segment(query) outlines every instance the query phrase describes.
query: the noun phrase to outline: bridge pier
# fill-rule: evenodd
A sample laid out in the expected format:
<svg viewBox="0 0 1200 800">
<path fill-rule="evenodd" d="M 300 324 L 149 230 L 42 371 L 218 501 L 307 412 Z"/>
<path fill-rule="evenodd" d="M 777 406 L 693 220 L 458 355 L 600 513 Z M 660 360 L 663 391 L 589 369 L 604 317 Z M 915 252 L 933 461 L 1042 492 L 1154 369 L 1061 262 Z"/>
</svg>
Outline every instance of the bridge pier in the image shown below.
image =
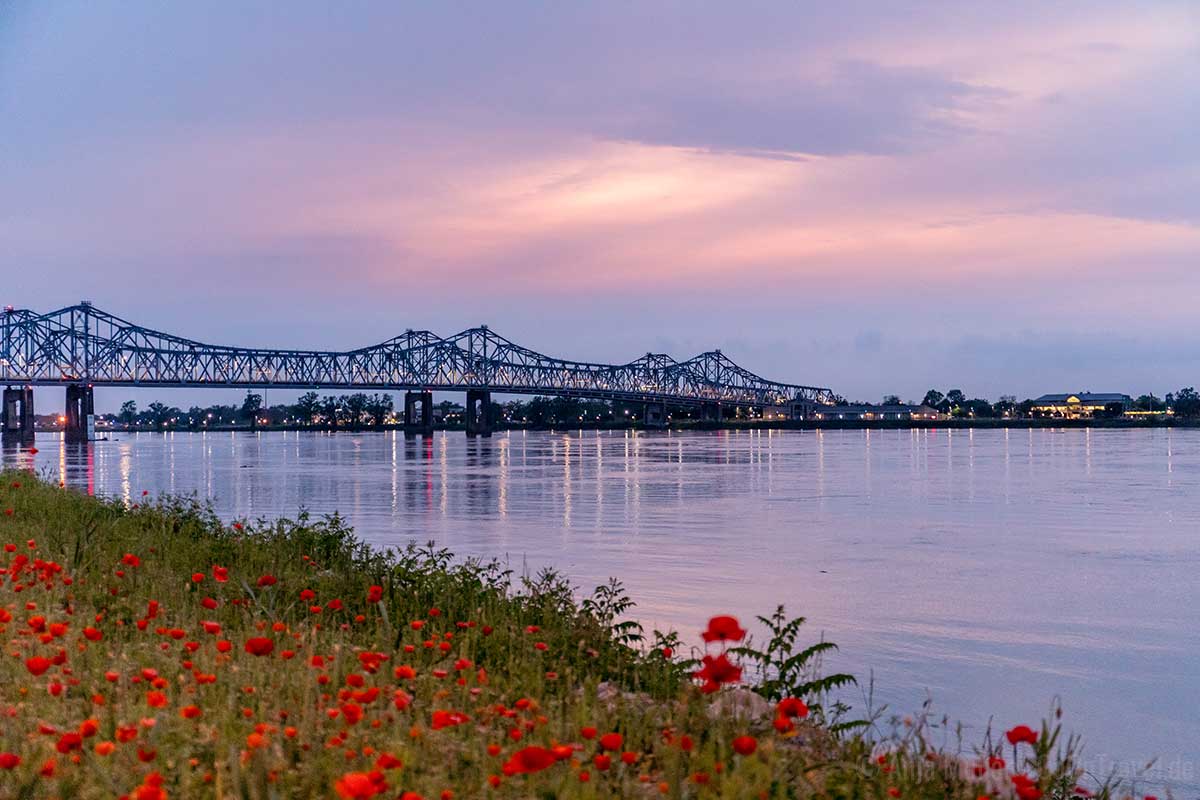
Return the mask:
<svg viewBox="0 0 1200 800">
<path fill-rule="evenodd" d="M 492 436 L 492 425 L 490 391 L 486 390 L 469 389 L 466 396 L 465 415 L 466 435 L 471 438 L 478 436 L 487 437 Z"/>
<path fill-rule="evenodd" d="M 0 422 L 0 434 L 5 441 L 33 442 L 34 438 L 34 411 L 32 386 L 18 388 L 7 387 L 3 390 L 2 411 L 2 422 Z"/>
<path fill-rule="evenodd" d="M 423 391 L 419 392 L 406 392 L 404 402 L 404 433 L 406 437 L 415 437 L 418 433 L 424 436 L 430 436 L 433 432 L 433 407 L 431 391 Z M 419 420 L 416 414 L 419 405 Z"/>
<path fill-rule="evenodd" d="M 796 400 L 789 404 L 788 408 L 789 414 L 789 419 L 795 421 L 809 419 L 814 416 L 816 409 L 816 405 L 813 401 L 807 400 Z"/>
<path fill-rule="evenodd" d="M 667 428 L 667 410 L 665 402 L 651 402 L 645 404 L 644 411 L 644 423 L 647 428 Z"/>
<path fill-rule="evenodd" d="M 718 402 L 703 402 L 700 408 L 700 418 L 701 422 L 718 423 L 722 420 L 723 411 L 722 404 Z"/>
<path fill-rule="evenodd" d="M 69 384 L 66 387 L 66 402 L 64 436 L 66 442 L 80 442 L 89 441 L 94 438 L 95 425 L 94 416 L 94 393 L 91 385 Z"/>
</svg>

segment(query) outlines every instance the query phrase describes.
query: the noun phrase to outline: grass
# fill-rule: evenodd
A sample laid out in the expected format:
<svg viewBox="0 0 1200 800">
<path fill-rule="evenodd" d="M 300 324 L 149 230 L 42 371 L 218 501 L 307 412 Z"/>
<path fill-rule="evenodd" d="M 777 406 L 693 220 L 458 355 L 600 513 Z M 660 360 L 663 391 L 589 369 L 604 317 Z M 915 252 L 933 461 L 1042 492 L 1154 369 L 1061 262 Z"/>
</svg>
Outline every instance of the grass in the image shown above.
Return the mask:
<svg viewBox="0 0 1200 800">
<path fill-rule="evenodd" d="M 626 619 L 631 604 L 615 581 L 582 599 L 553 572 L 521 578 L 496 563 L 458 560 L 431 545 L 382 554 L 359 542 L 339 517 L 226 525 L 196 503 L 165 497 L 130 507 L 64 490 L 27 473 L 0 473 L 0 633 L 6 652 L 0 662 L 0 798 L 287 798 L 291 797 L 496 798 L 892 798 L 1077 797 L 1076 741 L 1061 739 L 1056 722 L 972 749 L 958 741 L 937 749 L 927 720 L 856 720 L 827 694 L 852 678 L 819 674 L 820 654 L 831 645 L 800 642 L 801 622 L 779 613 L 763 620 L 772 635 L 760 647 L 740 636 L 738 621 L 717 617 L 709 623 L 705 663 L 685 656 L 676 633 L 646 633 Z M 1096 796 L 1111 797 L 1117 786 L 1093 785 Z"/>
</svg>

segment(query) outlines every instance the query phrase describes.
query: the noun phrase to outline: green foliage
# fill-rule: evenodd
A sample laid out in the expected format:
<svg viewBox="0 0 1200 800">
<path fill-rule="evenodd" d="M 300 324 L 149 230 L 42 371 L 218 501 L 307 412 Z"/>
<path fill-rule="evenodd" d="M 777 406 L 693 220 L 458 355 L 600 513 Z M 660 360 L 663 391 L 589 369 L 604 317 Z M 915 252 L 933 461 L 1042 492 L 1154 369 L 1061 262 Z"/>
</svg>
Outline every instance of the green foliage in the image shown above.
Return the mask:
<svg viewBox="0 0 1200 800">
<path fill-rule="evenodd" d="M 759 616 L 758 620 L 767 630 L 769 635 L 764 646 L 760 648 L 754 646 L 753 636 L 744 646 L 731 648 L 729 652 L 738 656 L 754 667 L 761 678 L 755 690 L 770 700 L 777 701 L 786 697 L 807 698 L 808 705 L 819 715 L 823 712 L 825 699 L 836 689 L 857 683 L 852 675 L 841 673 L 821 675 L 822 655 L 837 650 L 837 645 L 831 642 L 821 641 L 797 650 L 797 639 L 801 628 L 807 621 L 805 617 L 787 618 L 784 606 L 780 605 L 770 617 Z"/>
</svg>

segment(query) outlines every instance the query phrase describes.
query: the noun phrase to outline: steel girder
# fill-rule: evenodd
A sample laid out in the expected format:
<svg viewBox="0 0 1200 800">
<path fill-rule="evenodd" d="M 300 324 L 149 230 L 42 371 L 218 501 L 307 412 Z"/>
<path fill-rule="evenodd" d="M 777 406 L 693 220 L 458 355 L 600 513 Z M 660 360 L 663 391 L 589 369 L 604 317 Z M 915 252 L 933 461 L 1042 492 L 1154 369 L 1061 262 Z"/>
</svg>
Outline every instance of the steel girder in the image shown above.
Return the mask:
<svg viewBox="0 0 1200 800">
<path fill-rule="evenodd" d="M 0 383 L 43 384 L 87 383 L 92 385 L 383 390 L 460 390 L 482 388 L 501 393 L 558 395 L 632 401 L 664 401 L 681 406 L 712 402 L 760 406 L 780 406 L 795 402 L 832 403 L 830 389 L 770 381 L 746 370 L 715 350 L 680 363 L 665 354 L 648 354 L 627 364 L 613 365 L 558 359 L 524 348 L 481 326 L 444 338 L 427 331 L 411 331 L 376 345 L 349 351 L 315 351 L 215 346 L 144 328 L 83 303 L 41 315 L 27 310 L 6 310 L 0 318 Z"/>
</svg>

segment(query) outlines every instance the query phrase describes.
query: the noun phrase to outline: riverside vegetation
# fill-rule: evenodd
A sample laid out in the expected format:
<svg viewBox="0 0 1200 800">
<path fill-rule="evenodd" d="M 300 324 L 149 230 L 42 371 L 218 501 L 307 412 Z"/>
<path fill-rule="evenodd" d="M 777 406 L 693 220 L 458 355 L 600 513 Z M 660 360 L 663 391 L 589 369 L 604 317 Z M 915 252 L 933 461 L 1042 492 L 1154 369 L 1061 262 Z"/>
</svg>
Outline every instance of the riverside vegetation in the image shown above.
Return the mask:
<svg viewBox="0 0 1200 800">
<path fill-rule="evenodd" d="M 1121 797 L 1124 790 L 1111 781 L 1082 775 L 1076 739 L 1060 737 L 1058 719 L 970 743 L 930 718 L 862 718 L 830 696 L 854 678 L 820 674 L 821 657 L 833 644 L 800 645 L 801 620 L 778 613 L 761 620 L 770 636 L 758 644 L 733 617 L 713 616 L 702 635 L 704 650 L 686 653 L 676 632 L 647 634 L 626 616 L 632 605 L 615 581 L 582 600 L 556 573 L 516 577 L 499 562 L 459 561 L 432 546 L 380 552 L 358 542 L 340 517 L 226 524 L 194 501 L 166 498 L 132 504 L 86 497 L 24 472 L 0 473 L 0 630 L 5 650 L 0 666 L 0 797 L 9 798 L 476 798 L 1018 798 Z"/>
</svg>

